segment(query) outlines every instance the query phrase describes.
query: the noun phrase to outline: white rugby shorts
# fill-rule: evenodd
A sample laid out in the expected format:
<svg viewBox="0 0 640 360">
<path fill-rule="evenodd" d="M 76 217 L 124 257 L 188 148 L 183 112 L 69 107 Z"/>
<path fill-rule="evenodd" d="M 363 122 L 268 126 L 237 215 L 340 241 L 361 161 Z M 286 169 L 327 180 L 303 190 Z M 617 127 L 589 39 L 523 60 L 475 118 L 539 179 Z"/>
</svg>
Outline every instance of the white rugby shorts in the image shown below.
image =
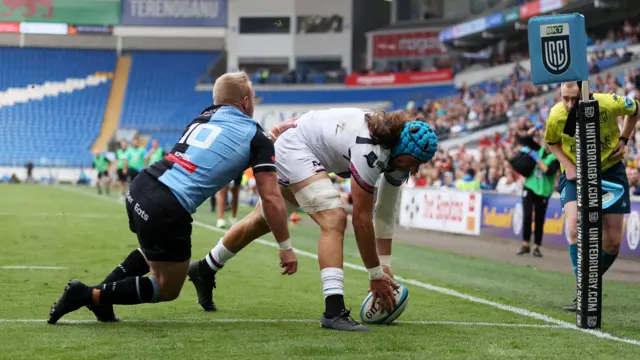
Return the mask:
<svg viewBox="0 0 640 360">
<path fill-rule="evenodd" d="M 294 128 L 283 133 L 277 140 L 274 145 L 275 149 L 276 167 L 278 179 L 281 184 L 286 186 L 303 181 L 318 173 L 326 171 L 325 166 L 321 164 L 319 160 L 300 137 L 300 132 Z"/>
</svg>

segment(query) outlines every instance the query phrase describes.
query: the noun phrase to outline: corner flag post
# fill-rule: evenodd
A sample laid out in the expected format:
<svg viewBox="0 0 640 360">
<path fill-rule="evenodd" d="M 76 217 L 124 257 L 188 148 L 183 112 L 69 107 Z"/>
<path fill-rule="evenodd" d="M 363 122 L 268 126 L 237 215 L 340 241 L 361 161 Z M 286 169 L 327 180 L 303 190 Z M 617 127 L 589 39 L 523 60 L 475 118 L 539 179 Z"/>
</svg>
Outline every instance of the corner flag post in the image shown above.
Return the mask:
<svg viewBox="0 0 640 360">
<path fill-rule="evenodd" d="M 575 136 L 576 142 L 576 150 L 578 229 L 577 317 L 576 322 L 577 326 L 584 329 L 597 329 L 601 328 L 602 304 L 602 275 L 601 271 L 602 225 L 602 203 L 600 143 L 599 108 L 597 100 L 589 100 L 589 91 L 585 21 L 581 14 L 565 14 L 561 15 L 539 16 L 530 19 L 528 23 L 528 35 L 531 65 L 532 82 L 537 85 L 575 81 L 582 82 L 581 95 L 577 116 Z"/>
</svg>

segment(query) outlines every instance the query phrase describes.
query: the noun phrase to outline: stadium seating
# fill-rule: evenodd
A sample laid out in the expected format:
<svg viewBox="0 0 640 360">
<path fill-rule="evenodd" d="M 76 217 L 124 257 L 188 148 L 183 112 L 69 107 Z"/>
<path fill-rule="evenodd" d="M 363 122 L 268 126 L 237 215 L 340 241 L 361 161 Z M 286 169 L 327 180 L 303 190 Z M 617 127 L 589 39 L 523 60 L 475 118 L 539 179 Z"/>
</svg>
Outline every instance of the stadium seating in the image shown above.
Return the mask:
<svg viewBox="0 0 640 360">
<path fill-rule="evenodd" d="M 116 58 L 115 52 L 99 50 L 41 49 L 33 48 L 0 48 L 0 123 L 2 127 L 0 134 L 0 143 L 2 147 L 0 154 L 0 165 L 22 165 L 31 159 L 36 165 L 51 166 L 89 166 L 92 158 L 89 149 L 99 132 L 110 89 L 109 77 L 98 73 L 113 71 Z"/>
<path fill-rule="evenodd" d="M 126 129 L 136 129 L 143 133 L 150 134 L 153 139 L 157 139 L 162 147 L 172 146 L 183 131 L 188 121 L 212 102 L 211 92 L 199 92 L 195 90 L 197 80 L 206 70 L 208 65 L 221 54 L 210 52 L 164 52 L 140 51 L 131 53 L 132 59 L 132 65 L 120 122 L 120 127 Z"/>
</svg>

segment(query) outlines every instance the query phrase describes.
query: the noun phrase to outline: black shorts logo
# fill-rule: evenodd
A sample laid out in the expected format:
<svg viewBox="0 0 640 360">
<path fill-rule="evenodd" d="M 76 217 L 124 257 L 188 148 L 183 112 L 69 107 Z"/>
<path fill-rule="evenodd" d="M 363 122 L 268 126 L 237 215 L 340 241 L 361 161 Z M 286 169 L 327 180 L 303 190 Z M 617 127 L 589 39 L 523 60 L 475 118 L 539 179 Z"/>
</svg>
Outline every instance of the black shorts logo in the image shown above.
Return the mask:
<svg viewBox="0 0 640 360">
<path fill-rule="evenodd" d="M 375 164 L 378 159 L 378 157 L 372 150 L 369 154 L 365 155 L 364 156 L 366 160 L 367 164 L 370 168 L 374 168 Z"/>
</svg>

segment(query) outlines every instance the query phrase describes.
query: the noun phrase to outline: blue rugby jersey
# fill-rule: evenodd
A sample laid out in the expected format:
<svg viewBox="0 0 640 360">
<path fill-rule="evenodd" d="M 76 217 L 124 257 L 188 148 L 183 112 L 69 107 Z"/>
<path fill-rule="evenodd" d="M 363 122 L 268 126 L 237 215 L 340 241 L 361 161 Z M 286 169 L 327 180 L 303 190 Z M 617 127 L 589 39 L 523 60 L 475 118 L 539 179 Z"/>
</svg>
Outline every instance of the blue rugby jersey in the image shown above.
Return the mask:
<svg viewBox="0 0 640 360">
<path fill-rule="evenodd" d="M 271 138 L 253 119 L 232 106 L 213 106 L 208 108 L 197 118 L 190 123 L 179 141 L 165 158 L 149 167 L 146 171 L 168 187 L 187 211 L 193 213 L 206 200 L 243 173 L 250 166 L 255 173 L 266 171 L 276 172 L 275 163 L 274 146 Z"/>
</svg>

